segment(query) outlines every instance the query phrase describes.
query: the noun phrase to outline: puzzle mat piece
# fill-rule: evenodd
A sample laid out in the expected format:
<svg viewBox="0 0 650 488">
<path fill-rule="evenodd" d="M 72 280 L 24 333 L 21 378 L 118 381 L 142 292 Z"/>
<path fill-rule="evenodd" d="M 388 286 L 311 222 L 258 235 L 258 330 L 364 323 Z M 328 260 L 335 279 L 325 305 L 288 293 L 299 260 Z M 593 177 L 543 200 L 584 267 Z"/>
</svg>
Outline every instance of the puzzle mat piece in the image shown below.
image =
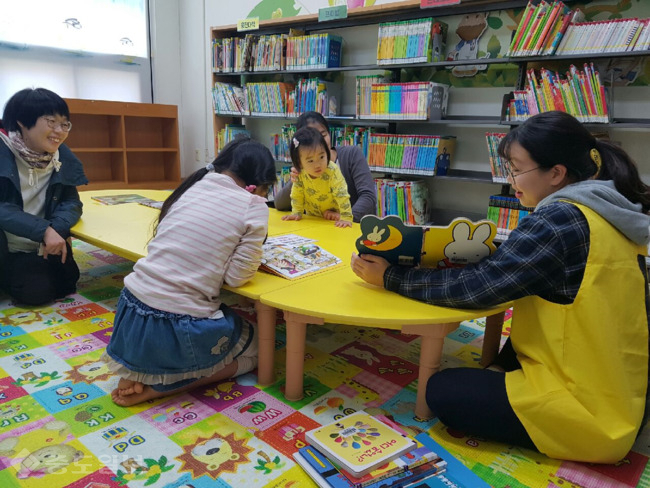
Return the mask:
<svg viewBox="0 0 650 488">
<path fill-rule="evenodd" d="M 241 425 L 253 431 L 258 430 L 264 430 L 268 428 L 272 425 L 293 413 L 294 409 L 263 391 L 259 391 L 253 395 L 226 408 L 221 413 Z"/>
<path fill-rule="evenodd" d="M 320 426 L 319 423 L 299 412 L 293 412 L 292 414 L 263 431 L 255 432 L 255 436 L 267 443 L 286 456 L 290 457 L 301 448 L 306 446 L 307 442 L 305 438 L 305 433 Z"/>
<path fill-rule="evenodd" d="M 209 406 L 200 401 L 195 397 L 188 394 L 184 394 L 170 398 L 154 407 L 139 413 L 138 416 L 143 419 L 162 433 L 167 436 L 169 436 L 214 414 L 215 410 Z"/>
<path fill-rule="evenodd" d="M 133 481 L 146 481 L 155 476 L 159 475 L 158 481 L 160 486 L 164 486 L 178 478 L 180 463 L 174 459 L 183 453 L 182 448 L 155 428 L 136 415 L 114 423 L 105 429 L 99 430 L 80 437 L 79 440 L 92 452 L 103 460 L 109 460 L 105 463 L 117 476 L 119 481 L 129 482 L 129 486 L 138 486 Z M 139 466 L 141 475 L 129 476 L 137 471 Z"/>
<path fill-rule="evenodd" d="M 331 390 L 330 386 L 325 385 L 319 381 L 321 379 L 320 374 L 318 379 L 311 375 L 306 374 L 303 379 L 303 398 L 297 401 L 289 401 L 284 397 L 285 389 L 285 381 L 281 380 L 264 389 L 264 392 L 272 396 L 296 410 L 298 410 L 309 403 L 320 397 Z"/>
<path fill-rule="evenodd" d="M 132 415 L 127 409 L 118 406 L 114 404 L 109 395 L 105 395 L 52 414 L 57 419 L 66 422 L 75 436 L 80 437 L 98 430 L 103 430 L 115 423 L 123 420 Z"/>
<path fill-rule="evenodd" d="M 30 394 L 50 386 L 59 384 L 64 382 L 65 373 L 70 369 L 69 365 L 48 348 L 43 346 L 25 351 L 20 351 L 12 355 L 0 358 L 0 365 L 14 380 L 17 385 L 22 387 Z"/>
</svg>

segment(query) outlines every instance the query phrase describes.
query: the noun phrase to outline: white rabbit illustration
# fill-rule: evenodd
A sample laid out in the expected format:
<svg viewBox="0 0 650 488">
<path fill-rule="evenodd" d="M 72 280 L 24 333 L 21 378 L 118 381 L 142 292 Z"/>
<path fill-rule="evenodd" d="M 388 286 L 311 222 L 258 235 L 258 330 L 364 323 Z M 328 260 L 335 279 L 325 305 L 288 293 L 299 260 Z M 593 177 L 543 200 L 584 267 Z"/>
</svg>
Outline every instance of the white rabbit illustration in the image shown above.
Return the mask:
<svg viewBox="0 0 650 488">
<path fill-rule="evenodd" d="M 459 222 L 453 229 L 452 233 L 453 237 L 453 241 L 446 245 L 443 252 L 446 258 L 438 263 L 438 268 L 458 267 L 477 262 L 490 254 L 490 248 L 485 242 L 490 238 L 491 230 L 489 223 L 483 223 L 477 226 L 470 240 L 470 227 L 468 223 L 464 222 Z"/>
</svg>

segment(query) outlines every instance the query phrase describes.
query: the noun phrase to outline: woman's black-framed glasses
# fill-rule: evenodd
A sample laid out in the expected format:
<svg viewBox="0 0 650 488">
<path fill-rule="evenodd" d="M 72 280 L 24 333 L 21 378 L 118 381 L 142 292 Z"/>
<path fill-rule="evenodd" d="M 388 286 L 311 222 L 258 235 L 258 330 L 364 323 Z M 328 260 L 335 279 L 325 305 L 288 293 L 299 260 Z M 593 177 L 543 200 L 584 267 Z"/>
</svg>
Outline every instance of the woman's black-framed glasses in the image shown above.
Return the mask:
<svg viewBox="0 0 650 488">
<path fill-rule="evenodd" d="M 515 178 L 524 174 L 537 170 L 541 169 L 542 168 L 538 166 L 532 169 L 521 172 L 513 172 L 511 167 L 510 164 L 506 164 L 505 167 L 505 172 L 507 177 L 511 177 L 514 182 Z"/>
</svg>

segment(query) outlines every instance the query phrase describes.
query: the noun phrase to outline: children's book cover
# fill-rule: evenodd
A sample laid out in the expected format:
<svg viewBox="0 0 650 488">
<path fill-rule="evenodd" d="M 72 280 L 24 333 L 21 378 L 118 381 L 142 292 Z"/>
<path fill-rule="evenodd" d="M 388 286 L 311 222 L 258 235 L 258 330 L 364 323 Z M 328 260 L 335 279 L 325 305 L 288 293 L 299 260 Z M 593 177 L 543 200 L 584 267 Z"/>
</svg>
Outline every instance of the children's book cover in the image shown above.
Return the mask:
<svg viewBox="0 0 650 488">
<path fill-rule="evenodd" d="M 365 412 L 357 412 L 306 433 L 306 439 L 323 454 L 354 476 L 361 477 L 382 465 L 414 449 L 417 445 L 413 440 L 403 435 Z"/>
<path fill-rule="evenodd" d="M 119 194 L 115 195 L 110 195 L 96 196 L 90 197 L 94 200 L 105 205 L 113 205 L 127 203 L 137 203 L 145 201 L 151 201 L 151 199 L 145 197 L 137 194 Z"/>
<path fill-rule="evenodd" d="M 392 264 L 442 269 L 450 267 L 461 267 L 467 264 L 477 262 L 495 251 L 496 224 L 488 220 L 473 222 L 465 218 L 454 219 L 448 226 L 414 226 L 405 224 L 399 217 L 393 215 L 382 218 L 369 215 L 363 217 L 360 223 L 362 234 L 355 243 L 359 254 L 373 254 L 384 258 Z"/>
<path fill-rule="evenodd" d="M 161 209 L 164 202 L 151 199 L 146 198 L 148 199 L 141 200 L 136 203 L 138 203 L 145 206 L 156 209 Z"/>
<path fill-rule="evenodd" d="M 261 270 L 289 279 L 293 279 L 319 272 L 327 268 L 339 265 L 343 262 L 337 257 L 315 244 L 313 240 L 290 234 L 270 237 L 263 246 L 263 253 Z"/>
</svg>

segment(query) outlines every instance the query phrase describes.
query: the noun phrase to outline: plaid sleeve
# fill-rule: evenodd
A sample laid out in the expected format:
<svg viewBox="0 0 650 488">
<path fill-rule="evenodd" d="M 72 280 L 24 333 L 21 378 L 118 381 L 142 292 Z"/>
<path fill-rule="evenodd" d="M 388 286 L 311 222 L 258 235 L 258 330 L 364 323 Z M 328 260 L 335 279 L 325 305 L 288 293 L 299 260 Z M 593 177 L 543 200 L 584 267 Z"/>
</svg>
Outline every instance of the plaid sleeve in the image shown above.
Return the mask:
<svg viewBox="0 0 650 488">
<path fill-rule="evenodd" d="M 463 268 L 451 268 L 440 270 L 390 266 L 384 276 L 384 288 L 408 297 L 434 304 L 460 308 L 478 308 L 487 307 L 526 296 L 538 295 L 558 303 L 571 303 L 577 294 L 584 273 L 589 247 L 589 229 L 586 219 L 577 207 L 565 202 L 556 202 L 533 212 L 521 221 L 519 225 L 493 255 Z"/>
</svg>

